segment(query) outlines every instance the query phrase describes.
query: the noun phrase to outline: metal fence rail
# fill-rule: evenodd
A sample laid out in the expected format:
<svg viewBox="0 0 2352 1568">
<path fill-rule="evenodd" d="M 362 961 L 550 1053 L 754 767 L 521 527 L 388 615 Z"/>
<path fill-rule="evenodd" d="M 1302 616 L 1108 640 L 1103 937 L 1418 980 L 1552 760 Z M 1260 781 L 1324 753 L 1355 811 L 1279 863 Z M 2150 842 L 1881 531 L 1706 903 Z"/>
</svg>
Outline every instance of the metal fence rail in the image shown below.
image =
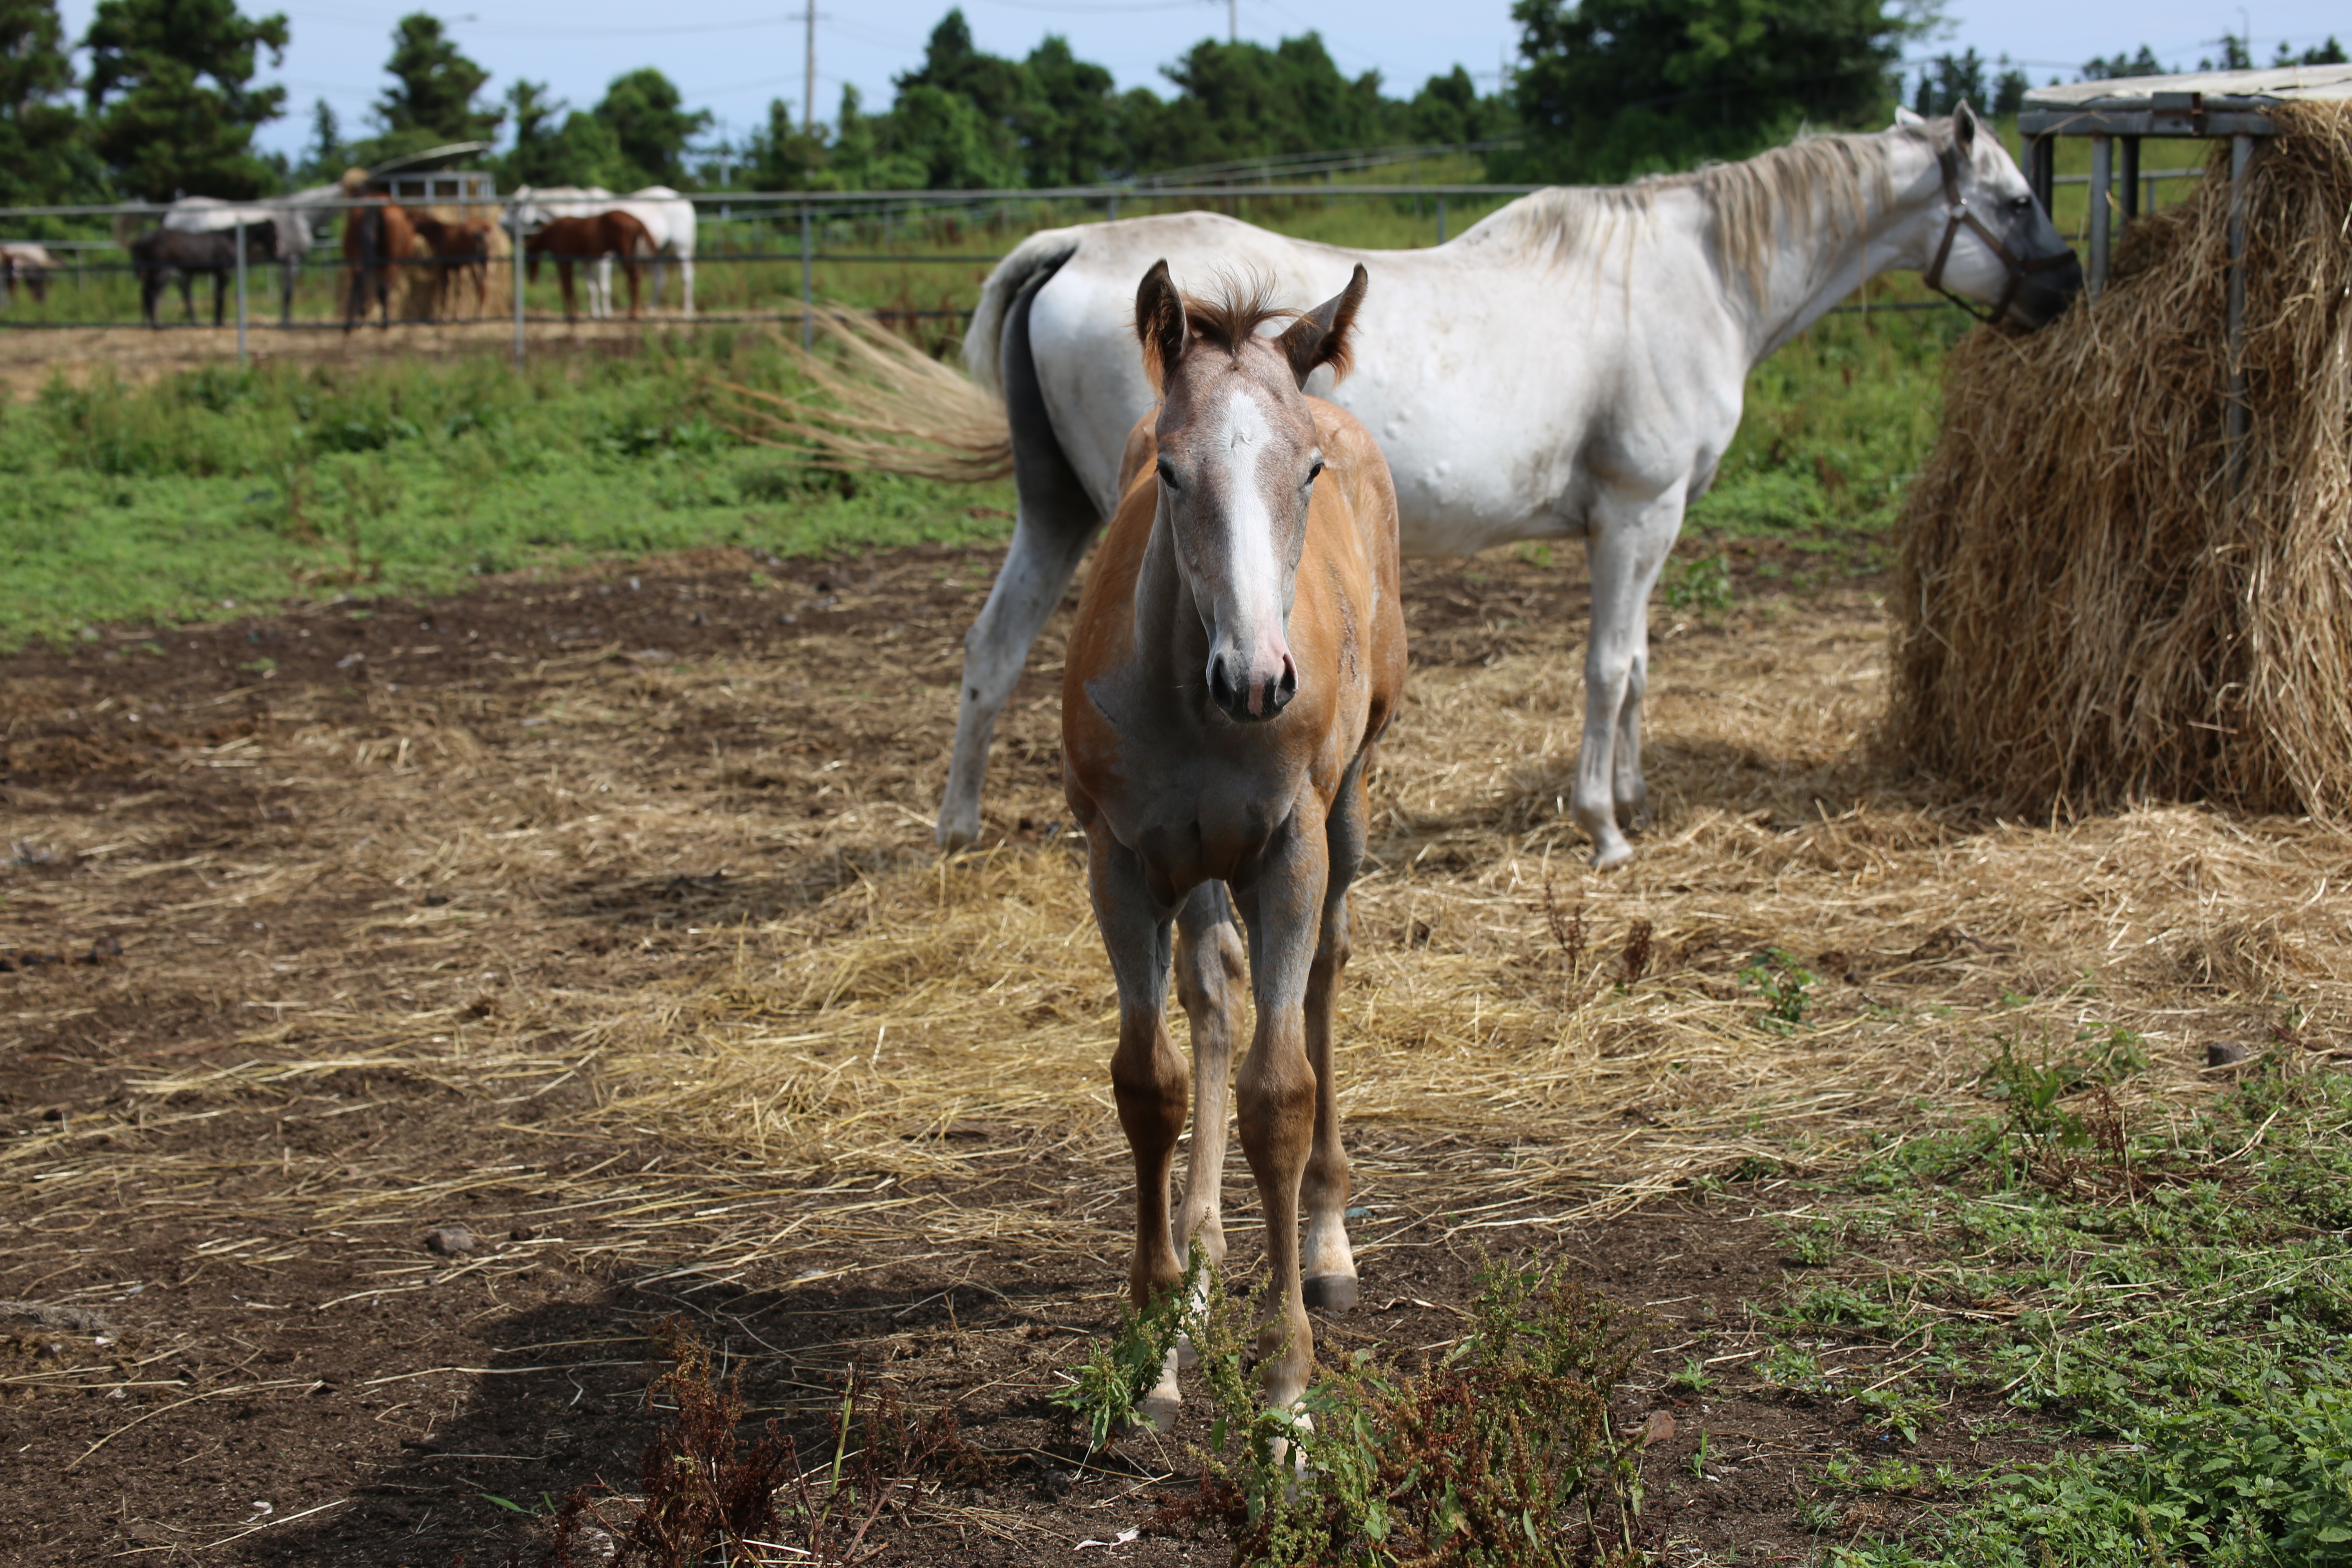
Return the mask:
<svg viewBox="0 0 2352 1568">
<path fill-rule="evenodd" d="M 810 342 L 817 314 L 814 272 L 819 266 L 971 267 L 994 265 L 1003 252 L 986 248 L 917 249 L 923 236 L 952 242 L 963 225 L 998 228 L 1117 219 L 1123 205 L 1155 210 L 1238 209 L 1252 203 L 1348 201 L 1432 203 L 1438 243 L 1449 237 L 1447 199 L 1490 203 L 1546 188 L 1538 184 L 1472 182 L 1341 182 L 1339 173 L 1463 152 L 1450 147 L 1384 149 L 1173 171 L 1167 184 L 1089 184 L 1035 189 L 717 192 L 687 195 L 698 213 L 696 267 L 725 269 L 799 265 L 797 310 L 697 311 L 699 321 L 794 323 Z M 306 256 L 255 264 L 280 272 L 281 308 L 277 321 L 250 320 L 244 225 L 237 225 L 235 287 L 238 362 L 245 363 L 251 328 L 293 333 L 348 330 L 342 319 L 296 320 L 290 303 L 295 286 L 318 275 L 349 276 L 333 237 L 322 237 Z M 532 199 L 528 192 L 431 203 L 492 215 L 513 251 L 489 262 L 511 268 L 512 300 L 498 316 L 512 324 L 515 362 L 524 362 L 528 327 L 569 319 L 528 309 L 520 203 Z M 0 234 L 33 219 L 96 230 L 124 218 L 158 220 L 174 209 L 161 203 L 0 206 Z M 38 242 L 72 258 L 49 276 L 79 288 L 140 271 L 130 259 L 100 259 L 122 248 L 112 239 L 85 236 Z M 0 327 L 20 331 L 111 329 L 133 324 L 112 317 L 29 320 L 13 310 L 0 317 Z M 968 317 L 966 307 L 920 308 L 902 291 L 898 305 L 874 313 L 894 321 L 937 321 Z M 315 218 L 379 204 L 338 195 L 298 204 Z M 2152 209 L 2155 182 L 2200 177 L 2201 168 L 2143 171 Z M 463 258 L 414 256 L 394 264 L 405 269 L 471 265 Z M 1947 309 L 1934 300 L 1840 307 L 1841 311 Z M 409 327 L 456 318 L 397 317 Z M 909 249 L 889 248 L 894 234 L 909 237 Z M 2059 176 L 2058 184 L 2088 184 L 2084 176 Z M 248 204 L 257 208 L 295 205 L 280 200 Z M 665 256 L 651 264 L 674 268 L 678 258 Z"/>
</svg>

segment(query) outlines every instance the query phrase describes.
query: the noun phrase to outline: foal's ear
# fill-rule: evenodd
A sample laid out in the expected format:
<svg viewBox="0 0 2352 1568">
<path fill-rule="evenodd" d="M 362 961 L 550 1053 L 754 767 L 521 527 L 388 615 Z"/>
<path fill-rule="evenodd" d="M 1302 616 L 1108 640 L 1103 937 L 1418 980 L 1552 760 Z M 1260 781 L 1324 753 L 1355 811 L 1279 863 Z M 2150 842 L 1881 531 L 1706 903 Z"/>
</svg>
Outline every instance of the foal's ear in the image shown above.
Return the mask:
<svg viewBox="0 0 2352 1568">
<path fill-rule="evenodd" d="M 1143 349 L 1144 370 L 1155 390 L 1160 389 L 1181 360 L 1189 341 L 1189 330 L 1182 298 L 1173 283 L 1165 258 L 1156 262 L 1140 282 L 1136 300 L 1136 330 Z"/>
<path fill-rule="evenodd" d="M 1333 366 L 1336 379 L 1345 377 L 1351 362 L 1349 337 L 1353 321 L 1368 286 L 1367 269 L 1359 262 L 1345 290 L 1304 315 L 1280 336 L 1279 343 L 1302 389 L 1312 372 L 1325 363 Z"/>
</svg>

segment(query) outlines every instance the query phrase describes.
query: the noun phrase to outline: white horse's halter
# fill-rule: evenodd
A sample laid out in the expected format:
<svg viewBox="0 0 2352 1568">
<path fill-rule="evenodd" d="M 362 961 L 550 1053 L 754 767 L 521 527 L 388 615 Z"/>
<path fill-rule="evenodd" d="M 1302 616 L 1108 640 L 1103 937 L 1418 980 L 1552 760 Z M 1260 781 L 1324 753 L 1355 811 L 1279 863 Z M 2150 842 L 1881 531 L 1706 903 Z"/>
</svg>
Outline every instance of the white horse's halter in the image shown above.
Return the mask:
<svg viewBox="0 0 2352 1568">
<path fill-rule="evenodd" d="M 1937 154 L 1947 207 L 1947 226 L 1933 260 L 1924 275 L 1925 284 L 1989 325 L 2000 323 L 2025 281 L 2032 275 L 2064 265 L 2074 258 L 2072 251 L 2063 249 L 2048 256 L 2023 261 L 2013 256 L 1999 235 L 1974 214 L 1959 190 L 1959 163 L 1955 148 L 1947 144 Z M 1990 311 L 1942 287 L 1942 274 L 1956 238 L 1964 227 L 1975 234 L 2005 268 L 2007 284 Z"/>
</svg>

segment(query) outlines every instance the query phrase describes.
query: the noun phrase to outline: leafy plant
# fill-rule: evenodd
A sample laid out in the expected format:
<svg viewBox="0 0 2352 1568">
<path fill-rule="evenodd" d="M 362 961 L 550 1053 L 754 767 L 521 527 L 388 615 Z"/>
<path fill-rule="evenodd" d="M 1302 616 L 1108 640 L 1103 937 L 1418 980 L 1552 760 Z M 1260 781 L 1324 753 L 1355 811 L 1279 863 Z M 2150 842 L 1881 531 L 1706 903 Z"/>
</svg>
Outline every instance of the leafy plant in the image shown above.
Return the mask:
<svg viewBox="0 0 2352 1568">
<path fill-rule="evenodd" d="M 1241 1372 L 1234 1307 L 1213 1285 L 1192 1329 L 1216 1411 L 1202 1504 L 1168 1510 L 1160 1523 L 1211 1512 L 1230 1528 L 1235 1564 L 1298 1568 L 1406 1563 L 1511 1568 L 1591 1563 L 1632 1564 L 1642 1560 L 1641 1434 L 1617 1434 L 1608 1419 L 1609 1394 L 1645 1347 L 1643 1333 L 1559 1269 L 1486 1266 L 1467 1332 L 1447 1356 L 1420 1373 L 1405 1374 L 1365 1357 L 1328 1373 L 1305 1399 L 1310 1424 L 1255 1405 Z M 1250 1441 L 1229 1461 L 1225 1457 L 1234 1426 L 1245 1424 Z"/>
<path fill-rule="evenodd" d="M 1083 1434 L 1087 1454 L 1102 1451 L 1133 1418 L 1139 1402 L 1158 1382 L 1168 1357 L 1186 1326 L 1186 1304 L 1202 1286 L 1208 1266 L 1203 1254 L 1195 1248 L 1183 1280 L 1158 1296 L 1141 1314 L 1122 1303 L 1118 1331 L 1108 1342 L 1090 1345 L 1086 1360 L 1066 1374 L 1070 1383 L 1048 1396 L 1051 1403 L 1068 1412 Z"/>
<path fill-rule="evenodd" d="M 1720 552 L 1711 556 L 1669 559 L 1663 573 L 1662 592 L 1665 604 L 1673 609 L 1706 616 L 1722 614 L 1731 607 L 1736 596 L 1727 554 Z"/>
<path fill-rule="evenodd" d="M 1785 950 L 1776 947 L 1766 950 L 1738 974 L 1742 984 L 1758 993 L 1767 1004 L 1761 1021 L 1767 1027 L 1785 1035 L 1803 1023 L 1810 1005 L 1808 993 L 1819 978 Z"/>
</svg>

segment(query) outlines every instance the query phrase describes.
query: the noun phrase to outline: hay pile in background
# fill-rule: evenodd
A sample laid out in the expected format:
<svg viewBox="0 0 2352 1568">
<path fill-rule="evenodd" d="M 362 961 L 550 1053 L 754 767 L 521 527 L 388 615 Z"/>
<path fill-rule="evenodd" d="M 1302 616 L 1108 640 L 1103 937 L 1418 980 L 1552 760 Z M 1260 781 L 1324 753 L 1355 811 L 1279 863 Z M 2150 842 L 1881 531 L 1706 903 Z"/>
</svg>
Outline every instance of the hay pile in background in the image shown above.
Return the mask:
<svg viewBox="0 0 2352 1568">
<path fill-rule="evenodd" d="M 1950 356 L 1942 439 L 1908 498 L 1895 606 L 1898 637 L 1886 737 L 1895 750 L 1992 797 L 2004 809 L 2044 816 L 2147 798 L 2198 799 L 2342 819 L 2352 812 L 2352 373 L 2346 355 L 2352 318 L 2352 105 L 2288 104 L 2276 111 L 2285 132 L 2260 148 L 2248 173 L 2245 362 L 2252 419 L 2236 493 L 2228 482 L 2224 417 L 2229 191 L 2226 149 L 2193 199 L 2132 226 L 2105 297 L 2029 338 L 1980 331 Z"/>
</svg>

